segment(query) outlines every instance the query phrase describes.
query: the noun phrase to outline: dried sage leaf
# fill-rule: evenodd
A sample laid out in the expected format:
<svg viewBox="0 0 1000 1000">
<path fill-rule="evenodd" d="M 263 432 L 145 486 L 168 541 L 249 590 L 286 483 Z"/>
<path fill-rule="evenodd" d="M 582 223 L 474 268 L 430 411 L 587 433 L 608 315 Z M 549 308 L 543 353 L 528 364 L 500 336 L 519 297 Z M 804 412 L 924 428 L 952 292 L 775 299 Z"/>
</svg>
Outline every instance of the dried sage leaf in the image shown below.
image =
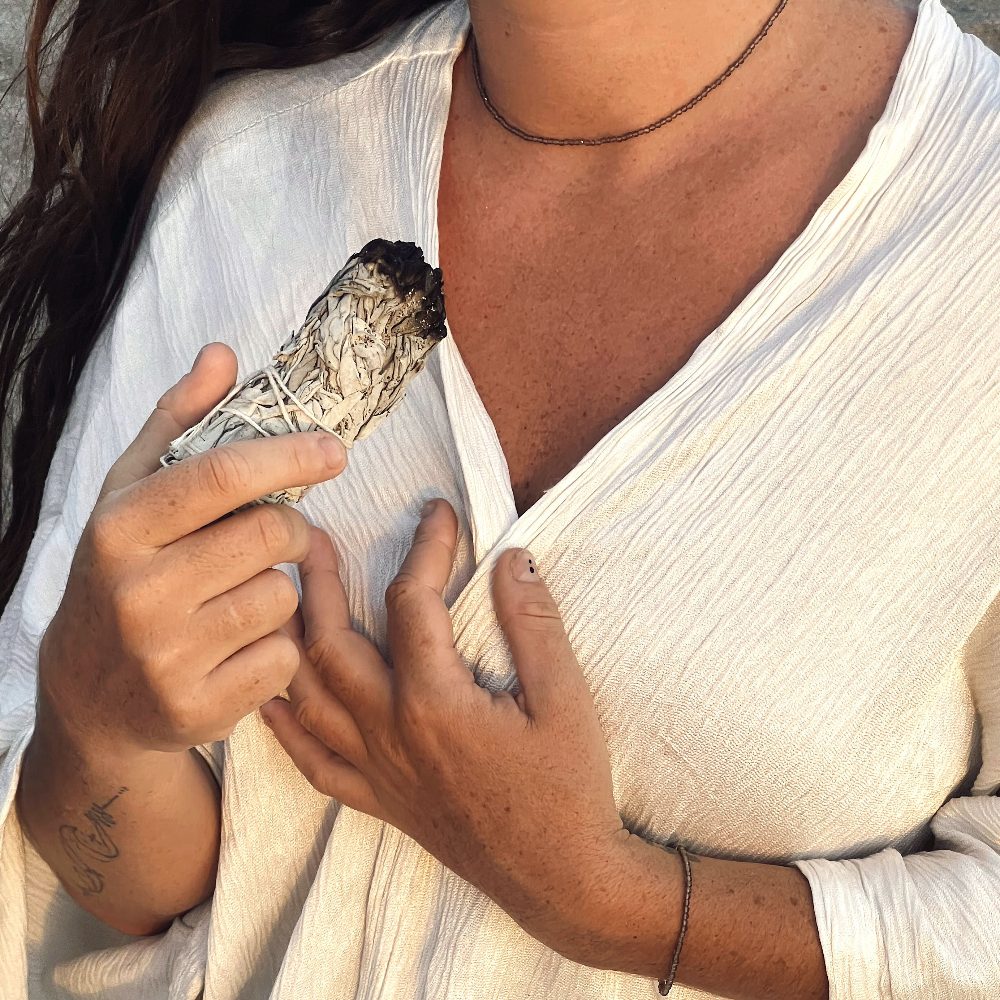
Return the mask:
<svg viewBox="0 0 1000 1000">
<path fill-rule="evenodd" d="M 401 401 L 409 384 L 424 367 L 431 349 L 446 336 L 441 270 L 425 263 L 421 249 L 411 242 L 374 239 L 352 255 L 308 311 L 302 326 L 285 340 L 269 364 L 241 382 L 197 424 L 171 442 L 160 463 L 165 466 L 229 442 L 305 430 L 336 434 L 347 447 L 371 434 Z M 258 503 L 298 502 L 309 487 L 294 487 L 259 498 Z"/>
</svg>

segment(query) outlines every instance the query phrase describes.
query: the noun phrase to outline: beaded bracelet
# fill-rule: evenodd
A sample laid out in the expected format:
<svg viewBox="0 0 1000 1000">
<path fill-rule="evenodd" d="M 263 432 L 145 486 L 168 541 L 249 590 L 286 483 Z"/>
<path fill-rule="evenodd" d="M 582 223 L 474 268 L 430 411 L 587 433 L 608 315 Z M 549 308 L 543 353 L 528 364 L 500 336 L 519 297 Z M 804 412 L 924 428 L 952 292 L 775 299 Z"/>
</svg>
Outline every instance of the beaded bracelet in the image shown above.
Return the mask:
<svg viewBox="0 0 1000 1000">
<path fill-rule="evenodd" d="M 661 996 L 667 996 L 673 984 L 688 923 L 692 882 L 691 866 L 686 849 L 678 844 L 677 850 L 682 860 L 685 873 L 685 891 L 681 925 L 669 972 L 666 978 L 658 981 L 658 991 Z"/>
</svg>

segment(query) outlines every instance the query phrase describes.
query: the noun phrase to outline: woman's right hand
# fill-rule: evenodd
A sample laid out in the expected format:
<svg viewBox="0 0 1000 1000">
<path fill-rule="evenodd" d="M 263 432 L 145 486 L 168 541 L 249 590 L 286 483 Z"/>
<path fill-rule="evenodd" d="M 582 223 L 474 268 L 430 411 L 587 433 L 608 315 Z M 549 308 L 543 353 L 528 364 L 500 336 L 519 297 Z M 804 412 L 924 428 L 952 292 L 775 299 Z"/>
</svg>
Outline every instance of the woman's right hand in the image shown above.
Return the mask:
<svg viewBox="0 0 1000 1000">
<path fill-rule="evenodd" d="M 75 744 L 124 751 L 183 751 L 195 745 L 225 738 L 240 719 L 285 689 L 300 663 L 297 646 L 282 629 L 298 608 L 295 583 L 274 565 L 300 561 L 308 550 L 309 525 L 301 513 L 284 505 L 259 505 L 218 520 L 240 506 L 274 490 L 317 483 L 334 477 L 346 467 L 346 448 L 329 434 L 303 432 L 226 445 L 163 469 L 158 461 L 172 439 L 199 420 L 230 390 L 236 378 L 236 356 L 221 343 L 202 350 L 191 371 L 163 396 L 137 437 L 111 469 L 75 553 L 63 599 L 42 640 L 39 656 L 39 722 L 51 714 Z"/>
</svg>

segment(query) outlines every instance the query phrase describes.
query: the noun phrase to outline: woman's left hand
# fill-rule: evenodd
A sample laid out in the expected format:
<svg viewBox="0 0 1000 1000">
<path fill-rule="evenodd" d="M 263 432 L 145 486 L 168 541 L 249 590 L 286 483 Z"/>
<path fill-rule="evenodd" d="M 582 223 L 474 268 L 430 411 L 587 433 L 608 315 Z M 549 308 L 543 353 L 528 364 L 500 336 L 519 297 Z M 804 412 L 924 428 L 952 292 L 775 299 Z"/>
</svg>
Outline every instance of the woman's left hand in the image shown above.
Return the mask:
<svg viewBox="0 0 1000 1000">
<path fill-rule="evenodd" d="M 411 549 L 386 592 L 391 667 L 367 639 L 353 630 L 334 546 L 326 533 L 314 527 L 310 553 L 302 564 L 302 664 L 288 691 L 290 700 L 273 699 L 260 712 L 298 768 L 316 789 L 400 829 L 452 870 L 490 896 L 530 934 L 565 955 L 593 953 L 592 936 L 605 920 L 610 894 L 625 893 L 629 834 L 624 828 L 614 801 L 607 747 L 590 691 L 567 638 L 556 604 L 526 551 L 510 549 L 498 559 L 492 575 L 494 606 L 518 673 L 519 693 L 492 693 L 478 685 L 455 648 L 450 615 L 442 596 L 453 565 L 457 535 L 457 519 L 449 503 L 438 498 L 418 526 Z"/>
<path fill-rule="evenodd" d="M 614 802 L 607 748 L 591 695 L 567 637 L 557 608 L 535 565 L 516 549 L 502 553 L 491 575 L 495 610 L 511 651 L 520 686 L 519 694 L 492 693 L 477 685 L 455 648 L 450 615 L 442 597 L 455 555 L 458 522 L 450 505 L 439 499 L 417 529 L 412 547 L 386 593 L 391 668 L 368 640 L 353 630 L 333 545 L 327 534 L 313 527 L 310 553 L 300 565 L 302 580 L 302 665 L 289 687 L 290 701 L 271 700 L 260 711 L 297 767 L 318 790 L 401 829 L 447 866 L 488 895 L 537 940 L 577 963 L 656 978 L 666 974 L 681 930 L 685 880 L 678 856 L 625 830 Z M 697 884 L 676 981 L 705 993 L 759 1000 L 772 997 L 827 998 L 829 990 L 808 881 L 796 867 L 691 855 Z"/>
</svg>

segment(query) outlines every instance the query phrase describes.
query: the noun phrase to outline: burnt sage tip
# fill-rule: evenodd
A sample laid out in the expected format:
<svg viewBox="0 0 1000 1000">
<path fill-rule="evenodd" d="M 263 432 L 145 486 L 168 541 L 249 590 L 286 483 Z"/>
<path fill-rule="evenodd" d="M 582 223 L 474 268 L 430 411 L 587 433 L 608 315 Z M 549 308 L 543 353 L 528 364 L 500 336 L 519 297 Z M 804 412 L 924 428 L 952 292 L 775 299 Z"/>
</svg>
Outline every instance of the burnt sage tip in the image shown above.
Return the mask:
<svg viewBox="0 0 1000 1000">
<path fill-rule="evenodd" d="M 368 242 L 358 253 L 360 262 L 374 264 L 393 284 L 398 295 L 403 299 L 415 291 L 421 295 L 423 302 L 419 309 L 410 317 L 410 322 L 418 328 L 413 331 L 438 342 L 446 337 L 443 286 L 443 276 L 440 268 L 433 268 L 425 262 L 421 248 L 409 241 L 390 241 L 383 238 L 377 238 Z"/>
</svg>

